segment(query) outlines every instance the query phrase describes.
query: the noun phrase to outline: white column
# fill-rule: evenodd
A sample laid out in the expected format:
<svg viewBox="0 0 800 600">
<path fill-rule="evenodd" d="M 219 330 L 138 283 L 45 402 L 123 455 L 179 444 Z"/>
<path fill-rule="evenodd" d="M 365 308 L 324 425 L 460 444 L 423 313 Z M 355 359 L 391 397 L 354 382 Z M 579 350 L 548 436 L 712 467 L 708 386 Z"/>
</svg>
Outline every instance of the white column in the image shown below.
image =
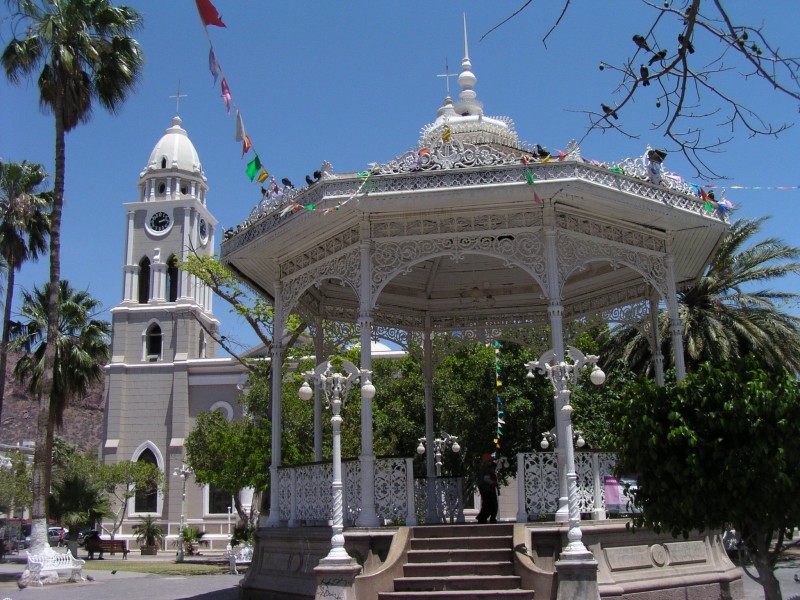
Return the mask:
<svg viewBox="0 0 800 600">
<path fill-rule="evenodd" d="M 667 284 L 667 300 L 666 298 L 670 321 L 670 329 L 672 338 L 673 354 L 677 382 L 682 381 L 686 374 L 682 333 L 682 326 L 679 314 L 676 281 L 674 267 L 674 257 L 670 254 L 666 258 Z"/>
<path fill-rule="evenodd" d="M 285 321 L 281 299 L 282 283 L 278 281 L 275 288 L 273 333 L 272 331 L 271 365 L 272 440 L 270 474 L 270 511 L 266 526 L 275 527 L 280 526 L 280 497 L 278 469 L 281 463 L 281 443 L 282 421 L 281 417 L 282 351 L 281 345 Z"/>
<path fill-rule="evenodd" d="M 438 522 L 436 507 L 436 483 L 434 439 L 433 379 L 432 334 L 430 316 L 426 314 L 425 321 L 423 344 L 423 362 L 422 369 L 424 388 L 425 408 L 426 466 L 426 482 L 427 488 L 426 499 L 426 525 Z"/>
<path fill-rule="evenodd" d="M 551 332 L 551 346 L 555 353 L 556 360 L 561 362 L 564 358 L 565 346 L 563 334 L 563 307 L 561 303 L 561 284 L 558 268 L 557 232 L 555 226 L 551 225 L 545 229 L 545 255 L 549 289 L 547 291 L 549 302 L 548 312 Z M 556 522 L 568 522 L 569 516 L 567 470 L 567 460 L 564 441 L 567 435 L 567 422 L 560 409 L 558 393 L 554 393 L 554 414 L 557 438 L 558 442 L 555 449 L 558 466 L 559 478 L 559 496 L 558 507 L 555 517 Z"/>
<path fill-rule="evenodd" d="M 322 435 L 322 395 L 321 386 L 317 385 L 314 388 L 314 460 L 318 462 L 323 460 Z M 324 341 L 323 318 L 317 318 L 316 323 L 314 340 L 315 356 L 315 365 L 325 361 L 328 358 L 324 356 Z"/>
<path fill-rule="evenodd" d="M 187 206 L 183 210 L 183 226 L 182 241 L 181 256 L 182 262 L 186 260 L 190 249 L 191 215 L 192 211 Z M 189 274 L 186 270 L 180 268 L 179 273 L 180 282 L 177 297 L 180 299 L 192 299 L 194 291 L 194 277 Z"/>
<path fill-rule="evenodd" d="M 413 466 L 413 458 L 405 458 L 406 478 L 407 511 L 406 520 L 406 526 L 412 527 L 417 525 L 416 512 L 414 483 Z"/>
<path fill-rule="evenodd" d="M 592 517 L 596 520 L 603 520 L 607 519 L 607 514 L 602 502 L 602 486 L 604 482 L 601 479 L 599 454 L 595 452 L 592 455 L 592 467 L 594 491 L 593 498 L 594 508 L 593 506 Z"/>
<path fill-rule="evenodd" d="M 162 303 L 166 301 L 165 297 L 166 279 L 167 265 L 161 261 L 160 248 L 155 248 L 153 260 L 151 267 L 151 303 Z"/>
<path fill-rule="evenodd" d="M 659 328 L 658 309 L 658 300 L 657 296 L 650 297 L 650 321 L 652 333 L 652 340 L 651 338 L 653 356 L 654 372 L 657 385 L 662 388 L 665 384 L 664 373 L 664 366 L 663 355 L 661 351 L 661 341 Z"/>
<path fill-rule="evenodd" d="M 124 276 L 123 302 L 137 302 L 138 288 L 138 275 L 139 269 L 138 264 L 135 263 L 133 253 L 133 247 L 135 228 L 135 211 L 127 211 L 126 242 Z"/>
<path fill-rule="evenodd" d="M 357 521 L 358 525 L 364 527 L 378 526 L 379 522 L 375 505 L 375 460 L 373 438 L 373 420 L 372 399 L 361 398 L 361 453 L 360 457 L 361 475 L 361 509 Z M 371 315 L 371 273 L 372 273 L 368 222 L 363 222 L 361 228 L 360 257 L 360 303 L 359 322 L 361 349 L 360 364 L 361 369 L 371 371 L 372 320 Z M 361 386 L 366 383 L 361 380 Z"/>
</svg>

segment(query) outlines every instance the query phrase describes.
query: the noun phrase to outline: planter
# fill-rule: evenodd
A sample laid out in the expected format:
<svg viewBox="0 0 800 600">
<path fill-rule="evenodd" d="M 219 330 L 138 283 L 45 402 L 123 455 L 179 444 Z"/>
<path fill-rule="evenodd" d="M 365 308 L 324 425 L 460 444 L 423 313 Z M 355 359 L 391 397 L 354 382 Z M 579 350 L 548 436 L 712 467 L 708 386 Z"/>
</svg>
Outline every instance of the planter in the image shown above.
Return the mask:
<svg viewBox="0 0 800 600">
<path fill-rule="evenodd" d="M 140 548 L 141 555 L 157 555 L 158 551 L 158 545 L 141 545 Z"/>
</svg>

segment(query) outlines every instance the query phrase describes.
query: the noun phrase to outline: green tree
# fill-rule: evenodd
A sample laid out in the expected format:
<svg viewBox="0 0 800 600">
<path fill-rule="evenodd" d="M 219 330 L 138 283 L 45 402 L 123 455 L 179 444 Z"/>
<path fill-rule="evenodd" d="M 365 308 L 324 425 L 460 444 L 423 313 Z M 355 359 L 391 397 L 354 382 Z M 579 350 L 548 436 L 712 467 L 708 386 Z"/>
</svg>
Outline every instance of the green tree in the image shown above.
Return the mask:
<svg viewBox="0 0 800 600">
<path fill-rule="evenodd" d="M 228 422 L 220 411 L 199 413 L 185 444 L 186 460 L 191 467 L 198 483 L 209 484 L 234 497 L 235 507 L 241 521 L 250 524 L 256 524 L 258 520 L 261 492 L 267 488 L 269 480 L 271 437 L 269 423 L 263 423 L 257 418 L 248 417 Z M 239 492 L 244 487 L 252 487 L 255 491 L 250 515 L 246 514 L 240 501 Z"/>
<path fill-rule="evenodd" d="M 59 302 L 61 226 L 65 175 L 65 136 L 79 124 L 89 121 L 94 101 L 113 113 L 117 111 L 133 88 L 142 71 L 143 55 L 138 43 L 129 35 L 140 27 L 142 20 L 136 11 L 126 6 L 114 7 L 109 0 L 11 0 L 17 21 L 15 31 L 24 32 L 22 37 L 14 37 L 5 48 L 0 59 L 8 79 L 15 84 L 30 77 L 39 69 L 38 84 L 41 107 L 54 115 L 55 131 L 55 172 L 49 248 L 50 268 L 48 308 L 47 350 L 42 370 L 34 463 L 32 516 L 33 520 L 32 543 L 35 550 L 46 546 L 47 499 L 51 475 L 49 460 L 52 447 L 51 394 L 56 386 L 56 340 L 58 336 Z"/>
<path fill-rule="evenodd" d="M 110 324 L 106 321 L 93 318 L 101 304 L 87 292 L 73 289 L 64 279 L 59 286 L 58 295 L 60 308 L 57 326 L 55 375 L 48 424 L 51 439 L 54 426 L 60 428 L 63 421 L 63 413 L 72 397 L 84 397 L 93 383 L 101 379 L 102 365 L 109 359 Z M 20 381 L 27 382 L 29 391 L 37 396 L 43 393 L 43 387 L 46 376 L 45 357 L 47 347 L 49 283 L 42 288 L 34 287 L 33 292 L 23 291 L 23 301 L 20 311 L 21 321 L 14 324 L 11 343 L 12 349 L 23 353 L 14 370 L 15 375 Z"/>
<path fill-rule="evenodd" d="M 778 239 L 770 238 L 757 242 L 753 239 L 760 231 L 765 219 L 740 219 L 734 222 L 712 258 L 711 263 L 695 286 L 679 295 L 679 314 L 682 321 L 687 370 L 692 370 L 695 365 L 707 361 L 723 364 L 750 352 L 762 357 L 765 366 L 772 368 L 786 367 L 796 371 L 800 370 L 800 318 L 785 311 L 785 307 L 797 303 L 800 294 L 756 286 L 773 285 L 775 281 L 788 275 L 800 273 L 800 248 L 790 246 Z M 620 357 L 634 372 L 652 374 L 651 353 L 649 343 L 639 330 L 629 326 L 620 326 L 613 331 L 602 352 L 603 358 L 611 362 Z M 658 319 L 662 351 L 666 368 L 671 368 L 673 358 L 669 319 L 666 311 L 660 311 Z"/>
<path fill-rule="evenodd" d="M 165 490 L 167 483 L 167 476 L 156 465 L 142 461 L 134 461 L 126 460 L 111 464 L 99 464 L 97 474 L 101 486 L 108 499 L 109 508 L 106 512 L 103 527 L 113 540 L 127 514 L 130 500 L 135 497 L 137 489 L 154 489 Z"/>
<path fill-rule="evenodd" d="M 31 492 L 32 469 L 21 452 L 15 451 L 8 454 L 6 463 L 0 462 L 0 511 L 11 515 L 12 511 L 30 507 L 32 499 Z"/>
<path fill-rule="evenodd" d="M 0 161 L 0 255 L 4 259 L 7 270 L 7 280 L 2 329 L 2 337 L 0 341 L 0 419 L 1 421 L 5 386 L 10 321 L 16 273 L 27 260 L 35 260 L 46 248 L 47 235 L 49 230 L 49 209 L 52 195 L 40 190 L 47 176 L 42 165 L 25 161 L 18 163 Z"/>
<path fill-rule="evenodd" d="M 726 527 L 735 527 L 748 551 L 767 599 L 781 599 L 779 586 L 773 571 L 778 558 L 784 548 L 784 532 L 800 522 L 800 387 L 795 375 L 783 370 L 764 370 L 761 360 L 750 356 L 721 367 L 706 362 L 677 386 L 673 381 L 661 389 L 645 378 L 630 388 L 624 399 L 615 405 L 613 417 L 618 424 L 613 436 L 619 475 L 638 473 L 638 488 L 633 492 L 635 501 L 644 509 L 636 524 L 678 535 L 694 530 L 720 531 Z"/>
</svg>

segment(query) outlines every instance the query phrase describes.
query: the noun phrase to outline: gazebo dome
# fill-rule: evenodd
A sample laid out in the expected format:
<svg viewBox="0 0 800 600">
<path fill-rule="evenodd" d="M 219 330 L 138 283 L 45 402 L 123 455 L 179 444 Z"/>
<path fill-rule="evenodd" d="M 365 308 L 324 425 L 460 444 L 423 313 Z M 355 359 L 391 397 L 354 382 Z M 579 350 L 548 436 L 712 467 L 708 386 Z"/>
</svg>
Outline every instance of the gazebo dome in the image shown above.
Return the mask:
<svg viewBox="0 0 800 600">
<path fill-rule="evenodd" d="M 172 118 L 172 126 L 166 129 L 163 135 L 153 148 L 142 176 L 148 171 L 160 169 L 171 169 L 198 174 L 205 180 L 199 156 L 185 129 L 181 127 L 181 120 L 178 115 Z"/>
</svg>

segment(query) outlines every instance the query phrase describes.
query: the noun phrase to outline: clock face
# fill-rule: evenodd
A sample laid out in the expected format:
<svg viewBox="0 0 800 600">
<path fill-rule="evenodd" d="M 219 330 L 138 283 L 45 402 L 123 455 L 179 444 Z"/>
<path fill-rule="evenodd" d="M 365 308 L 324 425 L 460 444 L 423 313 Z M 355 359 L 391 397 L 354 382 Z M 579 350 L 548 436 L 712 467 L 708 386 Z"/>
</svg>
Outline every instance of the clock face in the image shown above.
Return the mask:
<svg viewBox="0 0 800 600">
<path fill-rule="evenodd" d="M 207 224 L 205 220 L 201 218 L 199 222 L 199 227 L 198 225 L 200 239 L 201 243 L 205 244 L 208 240 L 208 228 Z"/>
<path fill-rule="evenodd" d="M 149 220 L 149 225 L 152 230 L 156 232 L 162 232 L 169 228 L 171 220 L 167 212 L 159 211 L 152 214 Z"/>
</svg>

